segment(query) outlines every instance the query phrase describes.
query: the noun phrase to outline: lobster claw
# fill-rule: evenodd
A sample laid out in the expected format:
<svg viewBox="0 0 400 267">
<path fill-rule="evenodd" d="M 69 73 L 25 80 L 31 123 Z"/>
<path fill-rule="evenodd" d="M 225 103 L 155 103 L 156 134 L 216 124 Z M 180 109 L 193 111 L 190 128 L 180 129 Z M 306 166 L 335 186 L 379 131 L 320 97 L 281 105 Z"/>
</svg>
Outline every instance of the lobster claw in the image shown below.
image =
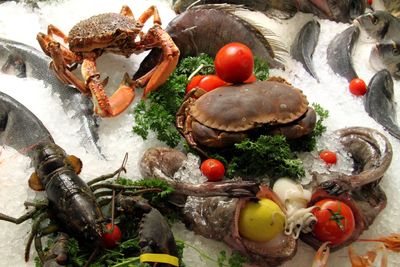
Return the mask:
<svg viewBox="0 0 400 267">
<path fill-rule="evenodd" d="M 144 214 L 140 224 L 139 235 L 140 239 L 139 244 L 141 248 L 140 262 L 149 262 L 158 263 L 157 266 L 179 266 L 178 252 L 173 234 L 166 220 L 157 209 L 152 208 L 148 213 Z"/>
</svg>

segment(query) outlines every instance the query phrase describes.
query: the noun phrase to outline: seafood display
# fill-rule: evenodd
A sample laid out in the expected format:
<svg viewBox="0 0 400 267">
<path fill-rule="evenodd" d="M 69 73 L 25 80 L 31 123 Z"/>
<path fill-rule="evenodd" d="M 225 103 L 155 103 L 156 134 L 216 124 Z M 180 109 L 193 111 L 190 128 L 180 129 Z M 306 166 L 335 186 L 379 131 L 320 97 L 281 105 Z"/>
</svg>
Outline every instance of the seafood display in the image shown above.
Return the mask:
<svg viewBox="0 0 400 267">
<path fill-rule="evenodd" d="M 135 87 L 146 85 L 144 96 L 167 80 L 168 76 L 172 73 L 178 61 L 179 51 L 169 36 L 161 27 L 161 19 L 155 6 L 149 7 L 136 21 L 131 10 L 128 6 L 123 6 L 119 14 L 115 13 L 100 14 L 79 22 L 72 28 L 67 36 L 53 25 L 48 25 L 48 34 L 38 33 L 37 39 L 43 51 L 53 59 L 51 66 L 62 83 L 74 85 L 82 94 L 93 97 L 94 112 L 103 117 L 111 117 L 119 115 L 131 104 L 135 96 Z M 111 52 L 128 57 L 134 53 L 139 53 L 160 46 L 163 52 L 162 62 L 152 71 L 135 81 L 131 81 L 128 74 L 125 75 L 117 91 L 110 97 L 106 95 L 104 87 L 107 83 L 107 78 L 101 82 L 96 66 L 96 59 L 104 52 Z M 82 81 L 70 71 L 75 68 L 77 63 L 82 65 L 82 74 L 84 81 Z M 152 16 L 154 25 L 146 34 L 141 32 L 145 22 Z M 68 43 L 68 48 L 55 40 L 53 36 L 58 36 Z M 140 36 L 140 42 L 135 42 L 136 36 Z"/>
<path fill-rule="evenodd" d="M 315 72 L 314 67 L 312 62 L 312 58 L 315 48 L 317 44 L 320 31 L 320 25 L 318 21 L 314 20 L 307 22 L 299 32 L 295 39 L 295 41 L 292 45 L 291 50 L 291 54 L 293 58 L 301 62 L 306 70 L 310 73 L 311 76 L 318 80 L 319 80 Z"/>
<path fill-rule="evenodd" d="M 396 117 L 396 105 L 394 101 L 394 94 L 393 81 L 390 74 L 387 70 L 383 70 L 378 72 L 374 75 L 369 83 L 368 87 L 369 89 L 366 95 L 364 103 L 365 109 L 369 115 L 385 127 L 389 132 L 391 134 L 397 138 L 400 138 L 400 129 L 397 124 Z"/>
<path fill-rule="evenodd" d="M 9 240 L 0 244 L 0 265 L 53 266 L 76 265 L 123 266 L 147 263 L 151 266 L 363 266 L 396 266 L 400 264 L 399 241 L 396 191 L 400 184 L 397 178 L 400 133 L 397 125 L 398 80 L 399 65 L 397 51 L 397 22 L 383 12 L 364 13 L 367 5 L 375 11 L 380 2 L 394 12 L 393 4 L 378 0 L 371 4 L 364 0 L 317 1 L 311 0 L 289 1 L 233 1 L 149 0 L 137 2 L 132 10 L 121 0 L 106 2 L 68 0 L 60 2 L 37 1 L 34 7 L 26 1 L 0 1 L 0 16 L 8 19 L 0 22 L 0 122 L 0 166 L 0 184 L 4 194 L 0 194 L 0 240 Z M 356 78 L 369 82 L 365 95 L 354 91 L 349 82 Z M 244 56 L 238 55 L 239 45 L 250 49 L 246 55 L 255 65 L 238 67 Z M 203 87 L 209 77 L 218 78 L 223 82 L 213 87 Z M 226 47 L 236 47 L 235 56 L 230 63 Z M 238 68 L 247 74 L 239 79 L 232 79 Z M 216 56 L 224 48 L 224 60 Z M 18 18 L 24 22 L 24 28 L 14 21 Z M 142 100 L 134 96 L 143 89 Z M 10 10 L 24 15 L 9 16 Z M 141 118 L 138 113 L 152 115 Z M 117 159 L 125 154 L 123 163 Z"/>
<path fill-rule="evenodd" d="M 73 88 L 62 84 L 53 74 L 48 71 L 50 62 L 49 58 L 45 54 L 30 46 L 10 40 L 0 38 L 0 56 L 1 60 L 6 59 L 3 68 L 8 68 L 9 63 L 10 64 L 14 65 L 14 72 L 17 76 L 22 74 L 35 79 L 44 81 L 46 84 L 51 85 L 53 89 L 53 93 L 57 93 L 62 101 L 63 107 L 66 112 L 74 111 L 73 117 L 78 119 L 80 122 L 80 127 L 79 131 L 83 137 L 82 144 L 86 150 L 100 157 L 104 157 L 100 154 L 100 150 L 97 145 L 98 137 L 98 123 L 92 112 L 93 106 L 92 102 L 78 92 Z M 28 147 L 23 145 L 21 146 Z"/>
<path fill-rule="evenodd" d="M 322 18 L 343 22 L 349 22 L 356 17 L 364 13 L 366 6 L 365 1 L 359 0 L 323 1 L 303 0 L 297 1 L 287 0 L 283 1 L 271 0 L 259 0 L 248 2 L 250 1 L 236 0 L 227 1 L 205 0 L 198 1 L 190 0 L 174 0 L 174 10 L 179 13 L 194 5 L 221 3 L 227 3 L 240 5 L 244 5 L 249 8 L 262 11 L 267 11 L 273 9 L 281 10 L 290 14 L 291 15 L 298 11 L 308 13 L 312 13 Z"/>
<path fill-rule="evenodd" d="M 348 27 L 349 28 L 337 35 L 335 37 L 331 42 L 328 47 L 327 54 L 328 63 L 331 67 L 333 71 L 341 76 L 345 77 L 349 82 L 358 76 L 354 69 L 352 61 L 352 55 L 354 43 L 355 43 L 359 36 L 360 32 L 359 28 L 355 26 Z"/>
</svg>

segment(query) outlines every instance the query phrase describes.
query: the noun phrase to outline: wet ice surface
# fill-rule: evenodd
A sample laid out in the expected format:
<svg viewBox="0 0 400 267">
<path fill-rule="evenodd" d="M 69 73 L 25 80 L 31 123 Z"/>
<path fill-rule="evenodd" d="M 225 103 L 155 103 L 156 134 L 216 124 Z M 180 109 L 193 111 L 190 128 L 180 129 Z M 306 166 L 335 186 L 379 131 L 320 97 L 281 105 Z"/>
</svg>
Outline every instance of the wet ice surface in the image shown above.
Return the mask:
<svg viewBox="0 0 400 267">
<path fill-rule="evenodd" d="M 132 111 L 142 92 L 138 89 L 136 101 L 128 110 L 116 118 L 101 120 L 98 143 L 108 160 L 104 161 L 86 152 L 80 144 L 79 121 L 72 119 L 72 113 L 64 113 L 59 97 L 51 93 L 52 89 L 40 81 L 28 79 L 18 79 L 11 76 L 0 74 L 0 90 L 10 95 L 28 107 L 46 126 L 58 144 L 69 153 L 80 157 L 84 163 L 81 177 L 86 180 L 113 171 L 119 167 L 126 152 L 129 152 L 128 175 L 134 179 L 139 178 L 138 161 L 145 150 L 150 147 L 163 144 L 150 135 L 146 142 L 131 132 L 133 121 Z M 397 177 L 400 169 L 399 163 L 399 141 L 393 138 L 365 112 L 361 97 L 355 97 L 349 93 L 346 79 L 335 75 L 326 62 L 326 49 L 331 39 L 350 25 L 321 20 L 321 34 L 314 56 L 315 69 L 322 82 L 318 83 L 304 70 L 301 64 L 289 59 L 286 71 L 271 70 L 271 74 L 284 77 L 295 86 L 303 90 L 310 103 L 318 103 L 330 112 L 326 125 L 328 134 L 337 129 L 352 126 L 372 127 L 384 133 L 392 143 L 394 154 L 392 164 L 381 183 L 388 197 L 388 205 L 362 237 L 374 237 L 387 235 L 400 229 L 400 200 L 397 196 L 400 182 Z M 45 32 L 48 24 L 54 24 L 66 33 L 77 21 L 102 12 L 118 12 L 123 4 L 130 5 L 137 18 L 145 8 L 154 3 L 159 7 L 164 26 L 175 16 L 164 1 L 83 1 L 74 0 L 48 4 L 41 3 L 39 12 L 10 1 L 0 5 L 0 36 L 6 38 L 25 43 L 40 49 L 36 39 L 36 32 Z M 27 187 L 27 181 L 32 171 L 29 159 L 8 148 L 3 148 L 0 155 L 0 211 L 13 216 L 20 216 L 24 211 L 23 201 L 35 198 L 35 193 Z M 18 225 L 0 221 L 0 266 L 34 266 L 33 258 L 26 264 L 23 259 L 24 249 L 30 227 L 29 222 Z M 101 77 L 112 76 L 106 90 L 113 92 L 120 81 L 124 72 L 133 73 L 144 56 L 144 54 L 125 59 L 117 56 L 106 55 L 99 59 L 99 70 L 107 72 Z M 200 237 L 185 229 L 182 224 L 176 224 L 173 228 L 176 238 L 184 240 L 199 248 L 215 259 L 221 249 L 228 250 L 227 246 L 219 242 Z M 374 72 L 368 65 L 370 43 L 358 42 L 355 48 L 353 60 L 356 71 L 368 83 Z M 282 22 L 276 27 L 271 23 L 267 23 L 284 42 L 290 42 L 285 36 L 293 37 L 304 23 L 313 16 L 307 15 L 297 15 L 294 19 Z M 297 253 L 294 259 L 284 264 L 285 267 L 302 266 L 309 266 L 315 253 L 310 247 L 300 242 Z M 213 262 L 200 258 L 198 253 L 189 248 L 184 251 L 184 260 L 187 266 L 217 266 Z M 330 256 L 329 266 L 350 266 L 345 248 Z M 315 168 L 324 171 L 326 167 L 318 159 L 318 153 L 313 153 L 309 162 Z M 326 137 L 318 142 L 318 150 L 331 148 L 333 141 Z M 389 266 L 399 266 L 400 259 L 399 255 L 389 254 Z M 339 162 L 343 161 L 344 165 L 330 167 L 349 171 L 348 162 L 339 157 Z M 398 102 L 400 92 L 399 83 L 395 82 L 395 97 Z M 365 252 L 367 244 L 356 244 L 360 252 Z"/>
</svg>

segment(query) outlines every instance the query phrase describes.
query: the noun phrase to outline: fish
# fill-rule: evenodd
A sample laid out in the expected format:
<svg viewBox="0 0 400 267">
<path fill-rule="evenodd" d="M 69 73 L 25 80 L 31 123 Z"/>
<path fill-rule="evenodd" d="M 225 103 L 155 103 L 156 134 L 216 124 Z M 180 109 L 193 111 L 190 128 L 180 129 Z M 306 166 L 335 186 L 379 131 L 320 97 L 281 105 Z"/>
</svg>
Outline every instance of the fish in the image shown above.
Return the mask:
<svg viewBox="0 0 400 267">
<path fill-rule="evenodd" d="M 400 139 L 400 129 L 396 121 L 396 106 L 394 98 L 393 80 L 389 71 L 385 69 L 376 73 L 371 79 L 368 85 L 368 89 L 366 95 L 364 99 L 364 107 L 366 111 L 373 119 L 379 123 L 393 136 L 398 139 Z"/>
<path fill-rule="evenodd" d="M 339 75 L 346 78 L 349 82 L 358 76 L 353 67 L 352 60 L 352 54 L 353 46 L 360 34 L 360 30 L 357 26 L 352 25 L 342 32 L 335 36 L 328 46 L 327 53 L 327 57 L 328 63 L 334 72 Z"/>
<path fill-rule="evenodd" d="M 319 78 L 315 72 L 312 60 L 313 53 L 317 44 L 320 32 L 320 26 L 319 22 L 315 20 L 311 20 L 305 24 L 297 35 L 292 45 L 291 49 L 291 53 L 292 57 L 302 63 L 307 72 L 319 82 Z"/>
<path fill-rule="evenodd" d="M 373 39 L 380 42 L 400 41 L 400 19 L 394 16 L 388 12 L 381 10 L 376 11 L 364 14 L 358 17 L 354 20 L 353 25 L 357 26 L 366 33 Z"/>
<path fill-rule="evenodd" d="M 21 153 L 32 157 L 36 146 L 42 143 L 55 143 L 50 133 L 40 120 L 28 109 L 18 101 L 6 94 L 0 91 L 0 144 L 9 146 L 15 149 Z"/>
<path fill-rule="evenodd" d="M 398 42 L 392 41 L 388 43 L 377 43 L 370 53 L 369 62 L 372 67 L 377 70 L 386 69 L 389 71 L 393 78 L 400 79 L 400 41 Z"/>
<path fill-rule="evenodd" d="M 26 78 L 26 65 L 24 61 L 20 55 L 18 54 L 10 54 L 6 61 L 3 65 L 1 69 L 1 72 L 8 74 L 12 74 L 19 78 Z"/>
<path fill-rule="evenodd" d="M 167 25 L 166 30 L 180 50 L 180 57 L 195 56 L 204 53 L 214 57 L 220 48 L 226 44 L 232 42 L 240 42 L 248 46 L 252 51 L 254 56 L 268 63 L 271 68 L 278 68 L 283 69 L 287 58 L 289 57 L 288 48 L 278 37 L 261 22 L 253 21 L 259 15 L 264 17 L 265 15 L 258 12 L 254 13 L 238 6 L 225 4 L 203 5 L 189 9 L 176 17 Z M 149 54 L 142 62 L 138 71 L 134 74 L 134 79 L 143 75 L 153 68 L 161 59 L 161 49 L 153 49 Z M 212 36 L 213 40 L 211 43 L 209 37 Z"/>
<path fill-rule="evenodd" d="M 256 0 L 252 1 L 240 0 L 231 0 L 227 1 L 215 0 L 178 0 L 173 2 L 173 8 L 178 14 L 196 5 L 223 3 L 242 5 L 253 10 L 256 10 L 266 12 L 272 9 L 276 9 L 281 11 L 286 12 L 290 15 L 294 15 L 298 11 L 306 13 L 311 13 L 316 15 L 321 18 L 335 21 L 348 23 L 365 12 L 366 6 L 366 1 L 362 0 L 282 0 Z"/>
<path fill-rule="evenodd" d="M 88 152 L 98 156 L 100 158 L 104 158 L 97 144 L 98 136 L 98 129 L 99 125 L 98 118 L 93 115 L 93 104 L 91 100 L 72 87 L 61 83 L 53 73 L 49 69 L 51 59 L 42 52 L 30 46 L 14 41 L 0 38 L 0 61 L 4 58 L 9 58 L 10 55 L 17 55 L 25 62 L 26 74 L 28 77 L 44 81 L 47 85 L 51 85 L 54 91 L 53 93 L 58 93 L 63 105 L 63 109 L 67 112 L 75 111 L 72 118 L 80 120 L 81 128 L 78 130 L 82 137 L 82 145 Z"/>
</svg>

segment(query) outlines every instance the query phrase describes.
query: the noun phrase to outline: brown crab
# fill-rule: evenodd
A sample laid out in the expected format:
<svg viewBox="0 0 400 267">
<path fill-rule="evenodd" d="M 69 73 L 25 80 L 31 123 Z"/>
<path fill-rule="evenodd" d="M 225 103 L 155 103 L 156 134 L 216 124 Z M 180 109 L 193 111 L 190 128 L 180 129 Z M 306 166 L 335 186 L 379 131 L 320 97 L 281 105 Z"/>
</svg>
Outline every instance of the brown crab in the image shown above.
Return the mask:
<svg viewBox="0 0 400 267">
<path fill-rule="evenodd" d="M 150 6 L 136 21 L 131 10 L 128 6 L 123 6 L 120 13 L 107 13 L 93 16 L 76 24 L 66 36 L 63 32 L 53 25 L 48 25 L 48 34 L 38 33 L 37 39 L 44 52 L 53 59 L 51 66 L 60 80 L 67 84 L 72 84 L 85 95 L 92 96 L 94 105 L 94 112 L 103 117 L 116 116 L 126 109 L 134 99 L 135 95 L 134 88 L 146 85 L 143 97 L 166 81 L 175 68 L 179 58 L 179 50 L 170 37 L 161 27 L 161 22 L 156 6 Z M 155 47 L 161 47 L 163 52 L 163 60 L 149 72 L 135 81 L 131 81 L 126 73 L 119 88 L 111 97 L 107 97 L 104 89 L 107 79 L 100 81 L 100 75 L 96 69 L 96 59 L 104 52 L 110 52 L 128 57 L 133 53 L 137 54 Z M 142 33 L 143 24 L 153 15 L 154 26 L 149 29 L 147 33 Z M 81 80 L 71 72 L 78 64 L 82 64 L 82 74 L 84 81 Z M 59 43 L 54 39 L 53 35 L 60 37 L 69 47 Z"/>
<path fill-rule="evenodd" d="M 308 104 L 306 97 L 300 90 L 293 87 L 281 78 L 273 78 L 267 81 L 258 81 L 253 83 L 228 86 L 223 86 L 205 94 L 200 91 L 200 97 L 196 99 L 199 90 L 192 91 L 185 99 L 177 114 L 176 126 L 192 148 L 205 155 L 204 151 L 198 145 L 217 148 L 226 147 L 241 141 L 255 133 L 282 134 L 289 139 L 294 139 L 309 134 L 314 129 L 316 121 L 316 113 Z"/>
</svg>

